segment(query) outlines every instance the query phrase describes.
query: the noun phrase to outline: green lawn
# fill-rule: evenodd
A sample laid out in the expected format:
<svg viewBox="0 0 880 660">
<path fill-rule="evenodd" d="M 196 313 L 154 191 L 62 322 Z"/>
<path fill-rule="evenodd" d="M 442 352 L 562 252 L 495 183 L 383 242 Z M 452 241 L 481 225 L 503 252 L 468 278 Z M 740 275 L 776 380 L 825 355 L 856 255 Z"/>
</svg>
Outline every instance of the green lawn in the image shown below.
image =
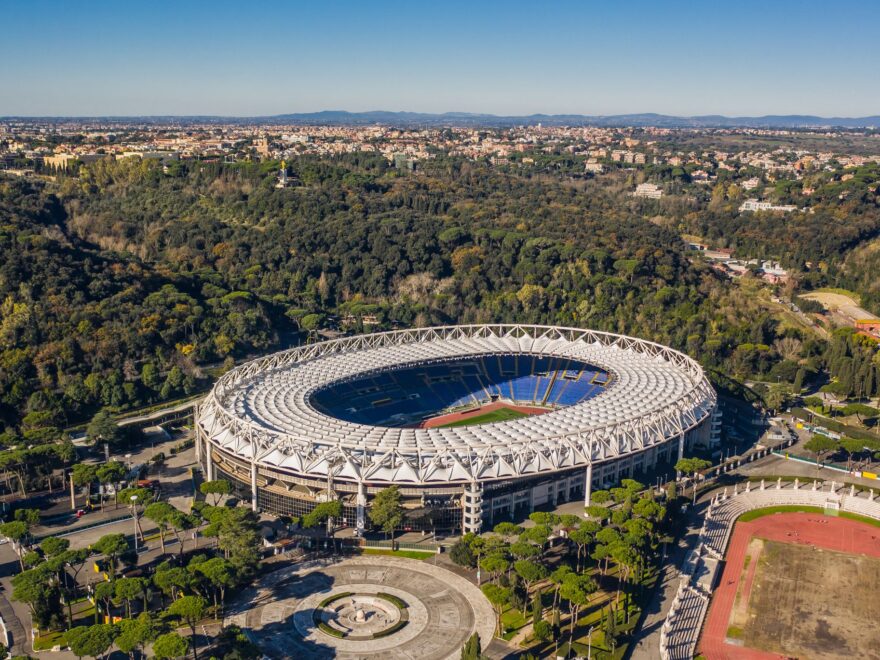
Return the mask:
<svg viewBox="0 0 880 660">
<path fill-rule="evenodd" d="M 35 651 L 46 651 L 50 650 L 57 645 L 64 647 L 64 632 L 46 632 L 37 636 L 33 641 L 33 646 Z"/>
<path fill-rule="evenodd" d="M 767 507 L 746 512 L 739 517 L 737 521 L 748 522 L 757 519 L 761 517 L 778 513 L 797 512 L 825 514 L 824 508 L 799 505 L 780 505 L 778 506 Z M 880 527 L 880 520 L 875 519 L 844 511 L 839 511 L 837 516 L 877 527 Z"/>
<path fill-rule="evenodd" d="M 527 414 L 508 408 L 501 408 L 489 412 L 453 422 L 443 425 L 437 428 L 458 427 L 472 425 L 492 423 L 517 419 L 528 416 Z"/>
<path fill-rule="evenodd" d="M 780 513 L 794 512 L 817 513 L 824 514 L 824 509 L 817 507 L 797 505 L 780 505 L 757 509 L 745 512 L 738 519 L 738 521 L 747 522 L 769 515 Z"/>
<path fill-rule="evenodd" d="M 506 640 L 510 640 L 515 635 L 518 630 L 528 623 L 529 619 L 524 616 L 522 612 L 517 609 L 508 606 L 501 616 L 501 626 L 503 631 L 508 631 L 501 636 Z"/>
</svg>

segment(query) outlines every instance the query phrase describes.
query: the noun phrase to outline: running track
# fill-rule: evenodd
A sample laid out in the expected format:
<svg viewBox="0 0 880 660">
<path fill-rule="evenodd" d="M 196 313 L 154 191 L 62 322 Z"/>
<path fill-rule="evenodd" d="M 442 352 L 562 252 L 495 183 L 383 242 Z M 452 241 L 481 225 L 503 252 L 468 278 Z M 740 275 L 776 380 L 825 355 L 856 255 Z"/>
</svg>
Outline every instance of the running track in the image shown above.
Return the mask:
<svg viewBox="0 0 880 660">
<path fill-rule="evenodd" d="M 740 522 L 736 524 L 725 558 L 726 563 L 719 585 L 714 591 L 705 627 L 699 645 L 699 651 L 710 660 L 779 660 L 786 656 L 740 647 L 725 643 L 726 632 L 749 542 L 752 537 L 758 536 L 764 539 L 786 543 L 800 543 L 834 551 L 880 557 L 880 528 L 844 518 L 830 517 L 815 513 L 793 513 L 770 514 L 749 522 Z M 744 587 L 746 597 L 750 592 L 757 562 L 751 562 Z"/>
<path fill-rule="evenodd" d="M 504 408 L 511 409 L 529 415 L 536 415 L 551 412 L 551 409 L 525 406 L 509 404 L 504 402 L 494 402 L 479 407 L 460 412 L 451 413 L 432 418 L 424 421 L 417 425 L 416 428 L 431 428 L 443 426 L 468 418 L 480 416 L 492 411 Z"/>
</svg>

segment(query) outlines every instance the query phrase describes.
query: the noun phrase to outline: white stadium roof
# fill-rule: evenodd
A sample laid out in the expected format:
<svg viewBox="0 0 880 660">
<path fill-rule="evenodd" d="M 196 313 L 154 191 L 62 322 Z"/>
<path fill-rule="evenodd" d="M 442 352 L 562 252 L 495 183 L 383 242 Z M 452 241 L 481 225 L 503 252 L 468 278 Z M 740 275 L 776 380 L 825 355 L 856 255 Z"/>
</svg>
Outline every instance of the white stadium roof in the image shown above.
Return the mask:
<svg viewBox="0 0 880 660">
<path fill-rule="evenodd" d="M 214 445 L 245 460 L 302 476 L 326 477 L 330 470 L 337 479 L 384 483 L 423 484 L 502 479 L 561 470 L 608 460 L 671 440 L 697 426 L 710 415 L 717 398 L 698 364 L 683 354 L 660 345 L 628 337 L 579 329 L 522 325 L 471 325 L 407 330 L 358 336 L 318 343 L 267 356 L 235 368 L 223 376 L 198 410 L 198 422 Z M 577 404 L 540 415 L 476 426 L 418 429 L 363 425 L 331 417 L 315 408 L 309 401 L 316 389 L 359 374 L 478 355 L 519 353 L 572 358 L 604 369 L 614 376 L 605 391 Z"/>
</svg>

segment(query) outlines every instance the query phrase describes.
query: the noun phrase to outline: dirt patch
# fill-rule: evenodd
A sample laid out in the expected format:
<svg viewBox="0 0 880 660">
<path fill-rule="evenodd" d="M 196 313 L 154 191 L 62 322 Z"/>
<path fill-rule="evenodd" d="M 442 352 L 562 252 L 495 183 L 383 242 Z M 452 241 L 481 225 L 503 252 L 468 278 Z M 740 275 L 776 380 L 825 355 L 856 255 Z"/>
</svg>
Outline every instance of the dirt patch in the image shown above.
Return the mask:
<svg viewBox="0 0 880 660">
<path fill-rule="evenodd" d="M 803 545 L 766 541 L 763 559 L 759 561 L 752 591 L 748 600 L 748 618 L 743 627 L 742 640 L 746 646 L 796 657 L 821 658 L 867 658 L 872 656 L 880 643 L 876 622 L 880 617 L 880 604 L 875 587 L 880 581 L 880 559 L 834 552 Z"/>
<path fill-rule="evenodd" d="M 749 620 L 749 610 L 748 606 L 757 566 L 763 554 L 764 540 L 754 536 L 749 542 L 746 556 L 739 582 L 729 622 L 729 626 L 743 631 Z M 742 639 L 742 631 L 737 637 Z"/>
</svg>

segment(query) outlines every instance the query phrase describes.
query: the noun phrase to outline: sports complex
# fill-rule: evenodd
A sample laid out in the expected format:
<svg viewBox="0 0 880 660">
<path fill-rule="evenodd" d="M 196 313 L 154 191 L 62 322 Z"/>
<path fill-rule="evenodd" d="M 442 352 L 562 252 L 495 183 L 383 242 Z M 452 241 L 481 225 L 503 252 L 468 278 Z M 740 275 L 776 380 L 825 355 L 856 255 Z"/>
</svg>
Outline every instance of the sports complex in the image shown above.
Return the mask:
<svg viewBox="0 0 880 660">
<path fill-rule="evenodd" d="M 404 330 L 363 335 L 305 345 L 248 362 L 224 374 L 196 411 L 196 451 L 209 479 L 228 478 L 255 509 L 286 515 L 302 515 L 322 501 L 342 499 L 344 523 L 363 531 L 370 500 L 379 490 L 397 484 L 405 501 L 405 528 L 478 531 L 486 524 L 578 498 L 588 504 L 591 491 L 681 456 L 691 443 L 709 443 L 717 397 L 699 365 L 684 354 L 658 344 L 626 336 L 575 328 L 526 325 L 467 325 Z"/>
</svg>

